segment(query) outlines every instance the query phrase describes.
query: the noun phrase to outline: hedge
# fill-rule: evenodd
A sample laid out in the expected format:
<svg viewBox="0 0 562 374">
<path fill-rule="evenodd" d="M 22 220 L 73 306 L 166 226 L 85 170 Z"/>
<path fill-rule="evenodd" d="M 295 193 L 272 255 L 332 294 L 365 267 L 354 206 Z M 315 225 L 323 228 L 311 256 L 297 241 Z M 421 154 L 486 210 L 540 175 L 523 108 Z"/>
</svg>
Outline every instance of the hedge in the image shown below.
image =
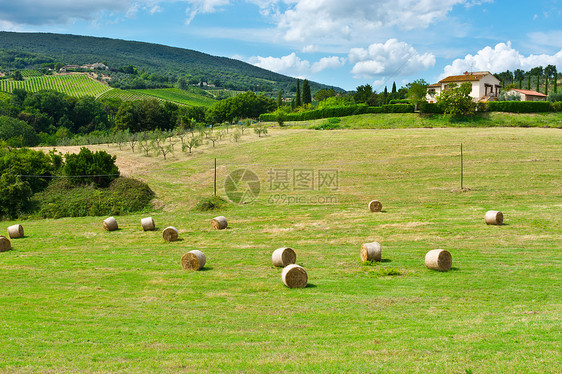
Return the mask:
<svg viewBox="0 0 562 374">
<path fill-rule="evenodd" d="M 551 103 L 552 109 L 553 111 L 557 112 L 561 112 L 562 110 L 562 101 L 559 101 Z"/>
<path fill-rule="evenodd" d="M 302 121 L 326 118 L 347 116 L 370 113 L 412 113 L 414 110 L 414 106 L 409 104 L 396 104 L 384 105 L 381 107 L 370 107 L 364 104 L 356 104 L 358 105 L 337 106 L 321 108 L 307 111 L 292 113 L 285 113 L 283 117 L 284 121 Z M 273 122 L 277 121 L 277 113 L 267 113 L 260 115 L 259 120 L 266 122 Z"/>
<path fill-rule="evenodd" d="M 421 113 L 432 114 L 443 114 L 444 112 L 442 108 L 436 103 L 431 103 L 423 102 L 419 104 L 419 109 Z"/>
<path fill-rule="evenodd" d="M 524 113 L 549 112 L 551 109 L 551 103 L 544 101 L 492 101 L 488 103 L 488 111 L 493 112 L 501 112 Z"/>
</svg>

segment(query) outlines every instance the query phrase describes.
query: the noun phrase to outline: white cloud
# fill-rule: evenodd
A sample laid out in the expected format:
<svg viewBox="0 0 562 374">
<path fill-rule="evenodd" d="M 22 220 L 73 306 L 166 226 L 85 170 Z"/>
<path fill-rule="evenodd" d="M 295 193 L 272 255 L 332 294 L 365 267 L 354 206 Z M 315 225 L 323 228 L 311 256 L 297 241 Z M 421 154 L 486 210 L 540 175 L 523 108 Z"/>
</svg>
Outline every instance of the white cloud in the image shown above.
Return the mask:
<svg viewBox="0 0 562 374">
<path fill-rule="evenodd" d="M 349 61 L 354 64 L 352 71 L 356 78 L 371 78 L 377 76 L 394 76 L 398 75 L 405 76 L 415 74 L 428 69 L 435 65 L 435 56 L 429 53 L 420 54 L 411 46 L 404 42 L 400 42 L 395 39 L 389 39 L 384 44 L 380 43 L 371 44 L 367 49 L 361 48 L 352 48 L 349 53 Z"/>
<path fill-rule="evenodd" d="M 456 4 L 473 4 L 471 0 L 443 0 L 439 1 L 427 0 L 397 0 L 393 1 L 381 0 L 295 0 L 287 2 L 293 5 L 278 15 L 278 26 L 284 33 L 286 41 L 302 41 L 321 38 L 332 39 L 336 36 L 350 39 L 378 30 L 388 27 L 397 27 L 404 30 L 424 28 L 437 21 L 445 18 Z"/>
<path fill-rule="evenodd" d="M 308 60 L 304 60 L 299 57 L 294 53 L 279 58 L 275 57 L 265 57 L 257 56 L 250 58 L 248 62 L 256 66 L 272 71 L 290 76 L 303 78 L 308 76 L 313 73 L 317 73 L 323 70 L 337 68 L 343 66 L 345 63 L 345 59 L 335 56 L 325 57 L 316 62 L 312 63 Z"/>
<path fill-rule="evenodd" d="M 499 43 L 493 48 L 488 46 L 480 50 L 474 55 L 467 54 L 463 59 L 457 59 L 453 61 L 451 65 L 445 66 L 443 74 L 439 77 L 442 78 L 451 75 L 461 74 L 466 71 L 489 71 L 493 73 L 497 73 L 509 70 L 521 69 L 527 71 L 537 66 L 556 65 L 558 70 L 562 70 L 562 49 L 557 53 L 553 55 L 542 54 L 525 56 L 511 46 L 511 41 L 506 43 Z"/>
<path fill-rule="evenodd" d="M 332 69 L 341 67 L 345 65 L 345 58 L 341 58 L 336 56 L 332 56 L 330 57 L 325 57 L 320 59 L 319 61 L 312 64 L 311 71 L 314 73 L 322 71 L 328 69 Z"/>
<path fill-rule="evenodd" d="M 186 13 L 188 17 L 185 24 L 189 24 L 194 18 L 198 14 L 213 13 L 217 11 L 219 7 L 225 6 L 230 4 L 230 0 L 186 0 L 189 5 L 187 9 L 186 8 Z"/>
</svg>

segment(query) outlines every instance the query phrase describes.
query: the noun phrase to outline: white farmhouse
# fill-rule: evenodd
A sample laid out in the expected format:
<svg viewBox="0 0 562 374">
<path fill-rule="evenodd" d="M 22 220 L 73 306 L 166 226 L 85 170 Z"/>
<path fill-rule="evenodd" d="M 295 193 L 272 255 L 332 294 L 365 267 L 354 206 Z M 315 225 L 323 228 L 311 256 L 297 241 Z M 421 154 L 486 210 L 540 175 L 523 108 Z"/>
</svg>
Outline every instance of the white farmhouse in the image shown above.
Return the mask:
<svg viewBox="0 0 562 374">
<path fill-rule="evenodd" d="M 499 93 L 501 86 L 500 80 L 490 73 L 491 72 L 466 72 L 462 75 L 450 76 L 443 79 L 437 83 L 433 84 L 428 87 L 427 101 L 430 103 L 436 102 L 436 98 L 441 92 L 446 91 L 451 84 L 455 84 L 458 86 L 466 82 L 471 83 L 472 89 L 470 95 L 475 102 L 482 101 L 490 101 L 495 99 Z"/>
<path fill-rule="evenodd" d="M 547 97 L 548 96 L 544 94 L 536 91 L 519 89 L 512 89 L 505 92 L 508 94 L 514 94 L 519 96 L 520 97 L 520 101 L 546 101 Z"/>
</svg>

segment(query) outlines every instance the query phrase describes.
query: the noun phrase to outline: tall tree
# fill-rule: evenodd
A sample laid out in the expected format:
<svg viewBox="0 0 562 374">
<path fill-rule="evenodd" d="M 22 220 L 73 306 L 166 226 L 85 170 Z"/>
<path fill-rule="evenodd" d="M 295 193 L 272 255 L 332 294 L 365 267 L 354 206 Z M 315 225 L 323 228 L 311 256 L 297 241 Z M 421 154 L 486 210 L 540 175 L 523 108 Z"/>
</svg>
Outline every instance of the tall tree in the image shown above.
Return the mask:
<svg viewBox="0 0 562 374">
<path fill-rule="evenodd" d="M 397 83 L 393 82 L 391 93 L 396 93 L 397 91 L 396 84 Z"/>
<path fill-rule="evenodd" d="M 364 85 L 361 85 L 356 88 L 356 92 L 353 97 L 356 103 L 367 103 L 373 94 L 372 86 L 368 84 Z"/>
<path fill-rule="evenodd" d="M 545 78 L 545 87 L 544 94 L 547 95 L 548 95 L 548 91 L 549 87 L 548 86 L 549 82 L 549 78 L 547 75 Z"/>
<path fill-rule="evenodd" d="M 426 101 L 427 90 L 429 85 L 424 79 L 419 79 L 407 85 L 408 89 L 408 95 L 407 93 L 408 98 L 414 102 L 415 106 L 415 110 L 418 110 L 418 104 Z"/>
<path fill-rule="evenodd" d="M 309 104 L 312 102 L 311 89 L 309 83 L 307 79 L 306 78 L 303 82 L 302 91 L 302 101 L 304 105 Z"/>
<path fill-rule="evenodd" d="M 539 92 L 540 88 L 540 75 L 541 74 L 537 73 L 537 80 L 536 87 L 536 91 Z"/>
<path fill-rule="evenodd" d="M 532 74 L 528 73 L 527 89 L 528 90 L 532 89 L 531 88 L 531 75 Z"/>
<path fill-rule="evenodd" d="M 295 102 L 296 107 L 298 107 L 302 106 L 301 92 L 300 87 L 300 81 L 297 79 L 296 93 Z"/>
<path fill-rule="evenodd" d="M 382 103 L 383 105 L 387 103 L 388 93 L 388 91 L 387 86 L 385 86 L 382 99 Z"/>
<path fill-rule="evenodd" d="M 555 72 L 554 77 L 553 88 L 553 92 L 556 93 L 557 93 L 557 86 L 558 74 L 559 73 Z"/>
<path fill-rule="evenodd" d="M 278 91 L 277 100 L 277 108 L 280 108 L 281 107 L 283 103 L 282 98 L 282 90 L 280 90 Z"/>
</svg>

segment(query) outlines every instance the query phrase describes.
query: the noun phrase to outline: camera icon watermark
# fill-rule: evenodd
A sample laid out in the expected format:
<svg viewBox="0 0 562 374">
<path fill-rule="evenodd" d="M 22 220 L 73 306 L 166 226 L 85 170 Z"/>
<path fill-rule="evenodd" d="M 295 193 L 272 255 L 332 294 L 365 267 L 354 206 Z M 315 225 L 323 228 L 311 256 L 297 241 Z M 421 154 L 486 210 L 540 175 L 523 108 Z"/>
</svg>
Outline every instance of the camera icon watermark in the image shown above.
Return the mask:
<svg viewBox="0 0 562 374">
<path fill-rule="evenodd" d="M 228 175 L 225 180 L 224 186 L 227 197 L 233 202 L 239 204 L 245 204 L 253 202 L 260 194 L 261 184 L 258 176 L 252 171 L 248 169 L 237 169 Z"/>
<path fill-rule="evenodd" d="M 299 204 L 303 205 L 338 204 L 338 197 L 330 192 L 339 191 L 339 169 L 289 168 L 269 168 L 266 173 L 265 182 L 263 192 L 267 193 L 265 200 L 268 204 L 283 205 Z M 263 190 L 258 174 L 248 168 L 241 168 L 232 172 L 226 177 L 224 185 L 226 195 L 233 202 L 237 204 L 246 204 L 255 201 Z"/>
</svg>

